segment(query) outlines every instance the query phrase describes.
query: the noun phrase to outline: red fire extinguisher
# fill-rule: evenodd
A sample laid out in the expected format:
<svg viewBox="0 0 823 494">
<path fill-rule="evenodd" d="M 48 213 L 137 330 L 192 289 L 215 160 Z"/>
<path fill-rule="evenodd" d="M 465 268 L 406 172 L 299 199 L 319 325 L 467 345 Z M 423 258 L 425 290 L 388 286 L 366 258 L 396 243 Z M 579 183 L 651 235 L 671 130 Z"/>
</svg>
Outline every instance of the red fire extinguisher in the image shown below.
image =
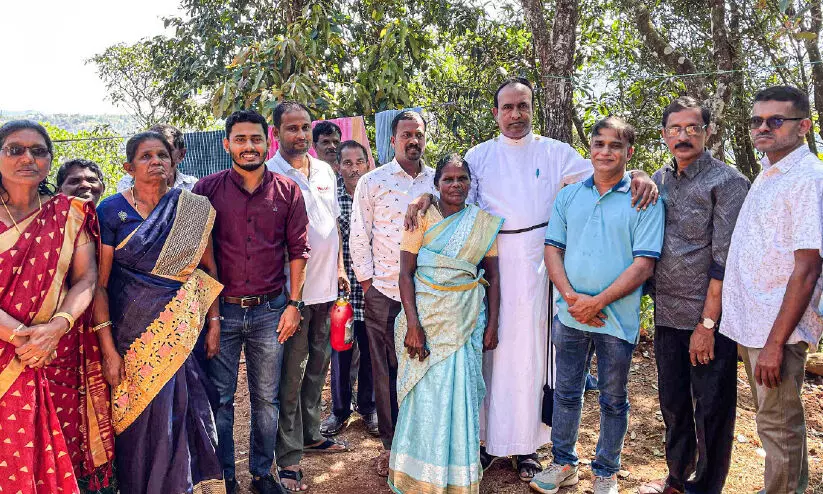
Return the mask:
<svg viewBox="0 0 823 494">
<path fill-rule="evenodd" d="M 353 332 L 354 312 L 352 306 L 346 297 L 340 297 L 332 306 L 330 313 L 330 339 L 332 348 L 336 351 L 345 351 L 351 349 L 353 345 L 354 336 Z"/>
</svg>

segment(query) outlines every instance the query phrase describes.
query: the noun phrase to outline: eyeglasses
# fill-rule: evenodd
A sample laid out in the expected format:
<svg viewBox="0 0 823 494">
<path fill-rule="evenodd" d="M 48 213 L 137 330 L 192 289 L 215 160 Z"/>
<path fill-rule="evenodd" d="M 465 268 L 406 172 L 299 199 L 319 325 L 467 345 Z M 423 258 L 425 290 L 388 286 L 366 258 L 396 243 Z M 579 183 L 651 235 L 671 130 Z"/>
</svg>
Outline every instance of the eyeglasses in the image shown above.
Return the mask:
<svg viewBox="0 0 823 494">
<path fill-rule="evenodd" d="M 686 134 L 686 135 L 690 137 L 698 135 L 709 126 L 705 125 L 700 126 L 696 125 L 687 125 L 689 126 L 681 127 L 677 126 L 667 127 L 664 129 L 665 133 L 668 137 L 678 137 L 684 129 Z"/>
<path fill-rule="evenodd" d="M 796 121 L 804 119 L 808 117 L 792 117 L 794 118 L 773 116 L 765 119 L 758 116 L 754 116 L 750 118 L 750 127 L 752 130 L 760 128 L 764 122 L 770 130 L 774 130 L 779 129 L 783 125 L 785 121 Z"/>
<path fill-rule="evenodd" d="M 19 157 L 24 155 L 27 149 L 30 152 L 33 158 L 44 158 L 50 155 L 50 153 L 48 149 L 42 146 L 31 146 L 10 145 L 2 148 L 2 150 L 10 157 Z"/>
</svg>

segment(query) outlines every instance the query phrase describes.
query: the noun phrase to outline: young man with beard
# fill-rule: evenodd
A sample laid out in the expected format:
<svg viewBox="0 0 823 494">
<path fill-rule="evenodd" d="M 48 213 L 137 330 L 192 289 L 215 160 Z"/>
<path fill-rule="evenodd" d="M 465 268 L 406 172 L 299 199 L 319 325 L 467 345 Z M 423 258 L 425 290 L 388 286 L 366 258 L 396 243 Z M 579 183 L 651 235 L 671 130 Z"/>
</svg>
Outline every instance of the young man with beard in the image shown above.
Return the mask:
<svg viewBox="0 0 823 494">
<path fill-rule="evenodd" d="M 225 286 L 220 301 L 220 312 L 223 317 L 218 355 L 209 361 L 209 375 L 219 394 L 219 406 L 215 415 L 218 438 L 218 455 L 222 463 L 227 493 L 236 492 L 234 442 L 233 438 L 234 402 L 241 351 L 245 352 L 251 408 L 249 470 L 253 478 L 251 488 L 256 494 L 279 494 L 284 491 L 271 474 L 278 431 L 279 391 L 284 345 L 298 330 L 309 248 L 307 240 L 308 219 L 302 193 L 294 181 L 266 170 L 264 161 L 268 147 L 268 125 L 262 116 L 252 111 L 237 111 L 226 119 L 226 137 L 222 143 L 234 162 L 232 168 L 206 177 L 198 182 L 193 192 L 208 197 L 217 212 L 213 233 L 214 250 L 220 280 Z M 289 287 L 286 291 L 286 262 L 289 270 Z"/>
<path fill-rule="evenodd" d="M 767 156 L 762 161 L 763 169 L 753 183 L 742 207 L 731 239 L 722 298 L 724 316 L 719 332 L 738 343 L 749 378 L 756 407 L 757 430 L 766 454 L 763 493 L 768 494 L 804 493 L 809 483 L 807 442 L 802 393 L 808 349 L 816 349 L 823 332 L 823 318 L 817 310 L 823 287 L 821 275 L 821 195 L 823 191 L 823 164 L 806 144 L 806 135 L 813 127 L 808 96 L 796 87 L 777 86 L 764 89 L 755 95 L 750 127 L 754 147 Z"/>
<path fill-rule="evenodd" d="M 337 193 L 341 212 L 338 222 L 342 238 L 343 258 L 348 277 L 352 280 L 348 297 L 354 312 L 353 329 L 356 347 L 346 351 L 332 351 L 331 362 L 331 378 L 332 412 L 321 424 L 321 433 L 327 436 L 339 433 L 345 425 L 351 413 L 353 383 L 352 374 L 357 372 L 358 378 L 356 410 L 362 416 L 369 434 L 378 435 L 378 423 L 376 411 L 369 347 L 364 320 L 364 309 L 363 290 L 355 275 L 352 265 L 350 243 L 350 230 L 353 199 L 356 186 L 361 176 L 369 171 L 369 162 L 366 148 L 355 140 L 344 141 L 337 148 L 337 160 L 342 183 L 338 185 Z M 359 348 L 360 360 L 355 372 L 353 363 L 355 348 Z M 341 296 L 346 294 L 341 290 Z"/>
<path fill-rule="evenodd" d="M 349 281 L 343 263 L 337 219 L 340 213 L 334 172 L 326 162 L 312 157 L 309 153 L 312 135 L 310 111 L 303 105 L 290 100 L 279 104 L 273 112 L 274 136 L 279 142 L 278 152 L 265 164 L 272 172 L 290 178 L 301 188 L 309 220 L 308 240 L 312 250 L 306 269 L 306 282 L 300 307 L 302 318 L 299 332 L 285 342 L 283 368 L 280 390 L 280 414 L 276 453 L 281 483 L 290 491 L 303 491 L 308 489 L 299 464 L 304 452 L 331 453 L 345 451 L 349 448 L 344 442 L 326 438 L 320 433 L 321 413 L 321 394 L 329 364 L 331 350 L 329 316 L 331 305 L 337 298 L 338 289 L 348 290 Z"/>
<path fill-rule="evenodd" d="M 401 308 L 399 287 L 400 261 L 400 249 L 405 213 L 410 202 L 419 195 L 434 193 L 434 170 L 424 165 L 422 159 L 426 141 L 426 124 L 421 115 L 412 111 L 403 111 L 393 118 L 391 143 L 397 153 L 392 161 L 368 173 L 360 179 L 355 190 L 350 237 L 352 261 L 355 273 L 364 290 L 366 331 L 369 341 L 380 437 L 384 450 L 376 460 L 376 471 L 380 476 L 388 477 L 389 460 L 398 410 L 396 383 L 398 367 L 394 341 L 394 321 Z"/>
<path fill-rule="evenodd" d="M 553 425 L 551 433 L 553 460 L 548 468 L 534 477 L 529 486 L 541 493 L 554 494 L 562 487 L 578 483 L 578 458 L 575 447 L 578 438 L 589 353 L 592 345 L 598 358 L 600 417 L 600 435 L 592 468 L 594 475 L 593 494 L 618 494 L 617 474 L 621 465 L 621 454 L 629 416 L 628 379 L 633 351 L 639 339 L 641 287 L 652 274 L 663 244 L 664 215 L 662 203 L 639 211 L 633 206 L 630 191 L 631 178 L 625 166 L 633 154 L 635 135 L 633 127 L 617 117 L 608 117 L 593 126 L 590 149 L 594 173 L 587 179 L 562 189 L 557 196 L 545 238 L 545 261 L 550 277 L 560 296 L 551 338 L 556 348 L 556 382 L 554 394 Z"/>
<path fill-rule="evenodd" d="M 337 159 L 337 149 L 340 144 L 342 133 L 340 128 L 335 123 L 327 121 L 323 121 L 316 124 L 312 130 L 312 136 L 313 146 L 319 159 L 330 165 L 339 178 L 339 165 Z"/>
<path fill-rule="evenodd" d="M 672 161 L 653 175 L 666 207 L 666 227 L 663 250 L 655 270 L 652 294 L 655 304 L 655 330 L 654 339 L 660 406 L 666 428 L 665 443 L 668 477 L 642 485 L 637 492 L 644 494 L 696 492 L 710 494 L 721 494 L 730 467 L 737 399 L 737 348 L 734 342 L 716 331 L 721 318 L 721 298 L 727 253 L 737 217 L 749 187 L 749 182 L 740 172 L 711 156 L 705 145 L 712 133 L 710 110 L 690 96 L 676 99 L 663 110 L 661 134 L 673 157 Z"/>
</svg>

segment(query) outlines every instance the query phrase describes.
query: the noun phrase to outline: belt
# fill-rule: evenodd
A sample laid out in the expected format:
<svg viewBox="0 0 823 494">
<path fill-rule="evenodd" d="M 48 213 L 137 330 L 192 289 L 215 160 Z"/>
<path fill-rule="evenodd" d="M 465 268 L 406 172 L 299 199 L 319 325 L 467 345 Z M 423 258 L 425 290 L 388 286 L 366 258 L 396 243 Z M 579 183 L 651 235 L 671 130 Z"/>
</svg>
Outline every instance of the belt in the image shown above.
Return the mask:
<svg viewBox="0 0 823 494">
<path fill-rule="evenodd" d="M 278 297 L 283 293 L 283 288 L 266 294 L 250 296 L 236 297 L 225 296 L 220 298 L 222 302 L 230 304 L 237 304 L 241 306 L 241 308 L 247 308 L 257 306 L 274 299 Z"/>
<path fill-rule="evenodd" d="M 546 227 L 548 225 L 548 221 L 540 224 L 532 226 L 526 228 L 511 230 L 500 230 L 498 234 L 516 234 L 523 233 L 534 230 L 540 228 Z"/>
</svg>

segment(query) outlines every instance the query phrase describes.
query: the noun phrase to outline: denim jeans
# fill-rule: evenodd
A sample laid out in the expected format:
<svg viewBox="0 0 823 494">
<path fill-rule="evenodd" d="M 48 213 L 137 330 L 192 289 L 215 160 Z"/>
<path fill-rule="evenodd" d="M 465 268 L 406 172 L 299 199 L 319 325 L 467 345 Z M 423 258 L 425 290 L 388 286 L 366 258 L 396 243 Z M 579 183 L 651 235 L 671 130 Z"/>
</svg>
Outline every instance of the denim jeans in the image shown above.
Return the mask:
<svg viewBox="0 0 823 494">
<path fill-rule="evenodd" d="M 235 461 L 233 431 L 234 421 L 234 398 L 236 390 L 241 350 L 245 352 L 247 377 L 251 407 L 249 470 L 253 476 L 264 476 L 269 474 L 273 463 L 278 427 L 280 374 L 283 358 L 283 346 L 277 341 L 277 326 L 287 303 L 286 295 L 282 294 L 276 298 L 258 306 L 243 308 L 237 304 L 220 303 L 221 314 L 224 318 L 221 327 L 219 354 L 209 361 L 209 375 L 219 394 L 219 406 L 215 414 L 215 419 L 218 436 L 218 455 L 223 467 L 224 478 L 235 479 Z"/>
<path fill-rule="evenodd" d="M 596 449 L 596 457 L 592 464 L 592 469 L 597 476 L 609 477 L 620 470 L 620 456 L 628 424 L 629 405 L 628 398 L 628 376 L 634 344 L 610 335 L 579 330 L 565 326 L 555 317 L 552 330 L 552 339 L 556 348 L 556 376 L 554 396 L 553 425 L 551 434 L 554 462 L 561 465 L 577 465 L 579 460 L 575 447 L 579 433 L 587 368 L 587 356 L 593 344 L 597 358 L 598 368 L 600 415 L 600 434 Z"/>
</svg>

